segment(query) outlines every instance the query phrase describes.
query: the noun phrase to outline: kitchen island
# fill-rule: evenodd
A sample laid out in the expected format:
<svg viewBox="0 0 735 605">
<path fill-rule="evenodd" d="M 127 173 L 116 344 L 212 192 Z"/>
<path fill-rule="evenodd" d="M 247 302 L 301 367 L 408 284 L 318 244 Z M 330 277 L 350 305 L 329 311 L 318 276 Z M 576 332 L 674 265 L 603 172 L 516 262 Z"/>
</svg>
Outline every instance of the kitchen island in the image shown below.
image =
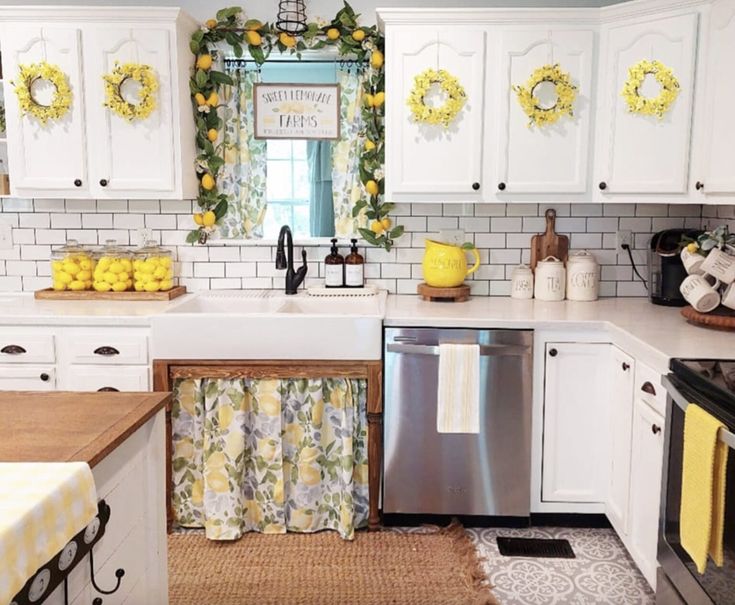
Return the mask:
<svg viewBox="0 0 735 605">
<path fill-rule="evenodd" d="M 165 494 L 165 407 L 170 397 L 165 393 L 1 392 L 0 397 L 0 424 L 5 432 L 0 447 L 0 462 L 86 462 L 91 467 L 99 500 L 104 499 L 110 508 L 110 518 L 105 533 L 94 548 L 94 579 L 102 590 L 111 590 L 117 582 L 115 570 L 124 569 L 119 590 L 103 599 L 105 603 L 147 603 L 158 605 L 167 603 L 167 568 Z M 89 559 L 79 563 L 69 576 L 69 603 L 90 603 L 99 595 L 92 586 Z M 44 602 L 55 605 L 64 603 L 63 591 L 60 585 Z"/>
</svg>

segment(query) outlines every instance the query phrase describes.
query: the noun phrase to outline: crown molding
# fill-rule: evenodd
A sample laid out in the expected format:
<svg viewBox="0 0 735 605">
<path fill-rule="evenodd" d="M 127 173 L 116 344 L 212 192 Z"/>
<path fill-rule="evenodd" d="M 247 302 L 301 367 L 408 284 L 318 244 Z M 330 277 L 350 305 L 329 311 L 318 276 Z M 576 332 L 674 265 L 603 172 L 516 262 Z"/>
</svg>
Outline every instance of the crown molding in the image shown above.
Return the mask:
<svg viewBox="0 0 735 605">
<path fill-rule="evenodd" d="M 31 6 L 11 5 L 2 5 L 0 9 L 0 22 L 19 21 L 52 23 L 57 22 L 95 22 L 104 21 L 110 23 L 132 21 L 158 23 L 169 23 L 182 20 L 199 25 L 196 20 L 178 7 L 116 6 L 47 6 L 35 5 Z"/>
</svg>

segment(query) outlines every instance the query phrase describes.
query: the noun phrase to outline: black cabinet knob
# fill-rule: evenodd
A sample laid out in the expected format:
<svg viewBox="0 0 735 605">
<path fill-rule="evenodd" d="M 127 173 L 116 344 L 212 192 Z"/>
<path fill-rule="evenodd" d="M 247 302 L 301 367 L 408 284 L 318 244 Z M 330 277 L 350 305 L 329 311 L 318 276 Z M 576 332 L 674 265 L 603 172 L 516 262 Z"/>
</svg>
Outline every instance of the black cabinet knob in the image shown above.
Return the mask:
<svg viewBox="0 0 735 605">
<path fill-rule="evenodd" d="M 49 374 L 45 373 L 41 373 L 43 374 L 40 374 L 40 379 L 45 382 L 49 381 L 50 377 Z"/>
<path fill-rule="evenodd" d="M 472 185 L 472 189 L 476 191 L 478 191 L 480 188 L 480 183 L 478 182 L 474 182 Z"/>
<path fill-rule="evenodd" d="M 598 186 L 600 190 L 605 190 L 607 187 L 607 183 L 603 181 L 604 182 L 600 182 Z"/>
<path fill-rule="evenodd" d="M 656 424 L 652 424 L 651 427 L 652 433 L 655 435 L 660 433 L 661 432 L 661 428 L 657 425 Z"/>
<path fill-rule="evenodd" d="M 558 353 L 558 350 L 554 348 L 551 348 L 549 351 L 549 356 L 554 357 L 556 357 Z"/>
<path fill-rule="evenodd" d="M 622 364 L 622 368 L 625 372 L 626 371 L 629 369 L 630 369 L 630 365 L 628 363 L 624 362 Z"/>
<path fill-rule="evenodd" d="M 80 179 L 75 179 L 74 181 L 74 185 L 77 187 L 81 187 L 82 185 L 82 180 Z"/>
<path fill-rule="evenodd" d="M 105 187 L 106 187 L 108 183 L 107 179 L 101 179 L 99 182 L 100 186 Z"/>
<path fill-rule="evenodd" d="M 697 181 L 695 185 L 696 190 L 699 191 L 703 190 L 704 188 L 704 183 L 700 181 Z"/>
<path fill-rule="evenodd" d="M 504 191 L 506 188 L 506 183 L 502 182 L 501 181 L 498 185 L 498 189 L 501 191 Z"/>
</svg>

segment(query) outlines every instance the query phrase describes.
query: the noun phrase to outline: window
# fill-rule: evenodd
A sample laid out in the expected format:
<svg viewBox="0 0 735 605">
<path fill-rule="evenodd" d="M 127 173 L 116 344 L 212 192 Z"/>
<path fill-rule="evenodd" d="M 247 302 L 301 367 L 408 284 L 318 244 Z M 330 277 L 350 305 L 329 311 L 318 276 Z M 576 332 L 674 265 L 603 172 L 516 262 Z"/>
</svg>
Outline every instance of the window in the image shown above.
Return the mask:
<svg viewBox="0 0 735 605">
<path fill-rule="evenodd" d="M 264 238 L 269 239 L 277 238 L 281 226 L 286 224 L 290 226 L 295 237 L 306 238 L 310 236 L 309 210 L 310 206 L 310 187 L 306 140 L 268 140 L 266 156 L 267 162 L 267 194 L 268 208 L 264 223 Z"/>
</svg>

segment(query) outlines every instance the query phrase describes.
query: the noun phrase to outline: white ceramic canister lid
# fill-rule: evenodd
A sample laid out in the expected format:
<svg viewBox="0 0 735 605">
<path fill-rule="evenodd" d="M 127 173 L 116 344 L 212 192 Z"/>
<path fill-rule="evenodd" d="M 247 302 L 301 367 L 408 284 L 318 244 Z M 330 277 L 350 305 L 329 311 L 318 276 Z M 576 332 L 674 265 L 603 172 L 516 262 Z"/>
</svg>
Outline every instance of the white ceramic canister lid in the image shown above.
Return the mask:
<svg viewBox="0 0 735 605">
<path fill-rule="evenodd" d="M 511 278 L 516 276 L 521 277 L 525 277 L 532 276 L 533 272 L 528 265 L 524 264 L 520 264 L 513 269 L 511 276 Z"/>
<path fill-rule="evenodd" d="M 553 267 L 559 265 L 563 266 L 563 262 L 555 256 L 550 255 L 541 260 L 537 262 L 537 269 L 539 265 Z"/>
<path fill-rule="evenodd" d="M 567 267 L 571 264 L 579 264 L 588 263 L 592 266 L 597 266 L 598 264 L 594 255 L 586 250 L 583 250 L 572 253 L 567 260 Z"/>
</svg>

